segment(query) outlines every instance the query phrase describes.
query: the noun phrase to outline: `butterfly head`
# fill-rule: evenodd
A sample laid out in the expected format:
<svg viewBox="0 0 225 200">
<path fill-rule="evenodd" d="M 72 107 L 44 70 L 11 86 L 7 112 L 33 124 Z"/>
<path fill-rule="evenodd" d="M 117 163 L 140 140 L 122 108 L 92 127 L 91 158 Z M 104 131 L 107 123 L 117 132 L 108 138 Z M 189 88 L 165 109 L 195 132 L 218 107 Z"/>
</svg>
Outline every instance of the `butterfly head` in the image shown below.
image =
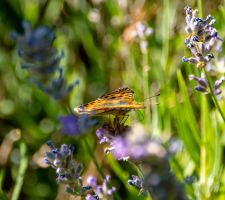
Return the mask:
<svg viewBox="0 0 225 200">
<path fill-rule="evenodd" d="M 75 113 L 80 114 L 86 114 L 85 109 L 86 108 L 82 105 L 74 108 Z"/>
</svg>

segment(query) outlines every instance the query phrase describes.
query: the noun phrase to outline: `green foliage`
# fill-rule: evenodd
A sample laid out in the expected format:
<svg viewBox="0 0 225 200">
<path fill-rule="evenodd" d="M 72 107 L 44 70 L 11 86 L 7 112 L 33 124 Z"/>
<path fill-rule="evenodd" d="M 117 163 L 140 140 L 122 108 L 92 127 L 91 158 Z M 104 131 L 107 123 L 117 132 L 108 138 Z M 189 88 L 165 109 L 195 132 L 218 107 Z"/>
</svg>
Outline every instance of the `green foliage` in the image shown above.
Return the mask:
<svg viewBox="0 0 225 200">
<path fill-rule="evenodd" d="M 156 138 L 162 141 L 165 147 L 169 146 L 170 140 L 175 138 L 181 141 L 183 145 L 182 149 L 169 157 L 171 172 L 175 175 L 177 180 L 184 185 L 186 194 L 189 199 L 214 200 L 220 200 L 225 199 L 225 177 L 224 162 L 225 124 L 219 112 L 218 107 L 225 113 L 224 86 L 222 96 L 217 105 L 210 95 L 201 94 L 195 91 L 192 82 L 188 82 L 188 73 L 200 74 L 198 70 L 189 64 L 183 64 L 181 58 L 189 53 L 183 42 L 187 36 L 185 32 L 184 1 L 147 1 L 142 4 L 138 1 L 120 1 L 116 0 L 96 1 L 49 1 L 11 0 L 0 2 L 0 123 L 1 127 L 0 136 L 0 199 L 54 199 L 59 197 L 63 190 L 55 182 L 55 174 L 50 168 L 44 169 L 42 161 L 44 156 L 42 150 L 47 140 L 51 138 L 58 146 L 64 143 L 72 143 L 75 147 L 75 158 L 84 164 L 85 168 L 84 177 L 94 173 L 100 177 L 107 173 L 111 173 L 113 184 L 117 189 L 113 199 L 130 199 L 135 200 L 152 199 L 151 194 L 141 195 L 138 190 L 126 183 L 132 174 L 141 174 L 136 165 L 125 161 L 117 161 L 111 154 L 105 155 L 102 145 L 98 144 L 95 135 L 96 127 L 92 128 L 87 134 L 80 137 L 74 137 L 63 134 L 58 119 L 58 115 L 64 115 L 76 106 L 93 100 L 105 92 L 127 85 L 135 91 L 135 97 L 139 102 L 146 98 L 147 107 L 143 112 L 132 112 L 130 118 L 126 121 L 130 125 L 138 120 L 146 129 L 150 138 Z M 56 33 L 57 37 L 54 46 L 58 49 L 64 51 L 65 56 L 60 64 L 64 68 L 68 83 L 78 79 L 80 83 L 67 98 L 60 101 L 56 101 L 30 83 L 28 79 L 29 74 L 21 68 L 15 45 L 8 35 L 13 30 L 22 33 L 21 21 L 28 20 L 36 27 L 45 24 L 51 27 Z M 202 10 L 203 17 L 211 13 L 217 20 L 216 26 L 220 36 L 224 39 L 225 4 L 220 1 L 208 1 L 202 3 L 193 1 L 191 6 Z M 153 28 L 153 34 L 144 39 L 149 43 L 145 53 L 140 47 L 141 41 L 136 38 L 129 39 L 127 33 L 132 34 L 132 26 L 139 20 Z M 6 150 L 2 148 L 13 129 L 20 129 L 20 139 L 11 138 Z M 155 100 L 148 98 L 160 91 L 160 97 Z M 2 153 L 9 151 L 4 162 Z M 188 182 L 188 177 L 194 180 Z"/>
</svg>

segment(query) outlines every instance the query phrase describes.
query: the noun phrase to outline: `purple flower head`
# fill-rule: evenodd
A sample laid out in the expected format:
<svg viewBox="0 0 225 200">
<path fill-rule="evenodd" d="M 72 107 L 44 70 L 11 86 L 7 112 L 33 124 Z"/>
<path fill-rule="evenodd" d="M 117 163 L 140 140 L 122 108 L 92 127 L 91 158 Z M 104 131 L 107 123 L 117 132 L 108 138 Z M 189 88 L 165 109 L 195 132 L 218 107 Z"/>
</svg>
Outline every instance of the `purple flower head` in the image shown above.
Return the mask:
<svg viewBox="0 0 225 200">
<path fill-rule="evenodd" d="M 125 160 L 129 159 L 130 155 L 129 156 L 130 151 L 129 150 L 130 146 L 127 145 L 129 145 L 126 140 L 127 139 L 121 136 L 118 136 L 114 138 L 112 143 L 111 144 L 111 149 L 113 154 L 117 160 Z"/>
<path fill-rule="evenodd" d="M 83 170 L 83 169 L 82 165 L 77 163 L 72 159 L 73 157 L 73 152 L 74 148 L 70 145 L 63 144 L 59 149 L 53 146 L 52 142 L 48 142 L 49 147 L 50 145 L 51 151 L 49 152 L 47 152 L 44 159 L 45 163 L 49 164 L 52 168 L 56 169 L 57 175 L 58 173 L 57 182 L 60 183 L 66 183 L 71 182 L 79 178 L 81 173 Z"/>
<path fill-rule="evenodd" d="M 94 194 L 93 195 L 89 194 L 86 196 L 86 200 L 107 199 L 109 199 L 110 195 L 111 197 L 113 193 L 116 189 L 115 187 L 111 187 L 109 181 L 110 183 L 110 177 L 108 174 L 104 180 L 103 179 L 102 185 L 97 185 L 97 179 L 95 177 L 91 176 L 90 175 L 87 179 L 87 184 L 90 185 L 90 186 L 94 192 Z"/>
<path fill-rule="evenodd" d="M 96 194 L 94 195 L 88 194 L 85 198 L 85 200 L 99 200 L 98 194 L 97 196 Z"/>
<path fill-rule="evenodd" d="M 128 184 L 133 186 L 142 191 L 143 191 L 144 181 L 144 180 L 135 175 L 130 176 L 133 178 L 128 180 Z"/>
<path fill-rule="evenodd" d="M 62 125 L 62 131 L 64 134 L 73 135 L 78 135 L 80 132 L 78 121 L 78 116 L 71 114 L 70 115 L 64 116 L 60 116 L 59 119 Z"/>
<path fill-rule="evenodd" d="M 143 127 L 143 126 L 139 124 L 136 124 L 131 127 L 130 131 L 126 132 L 121 136 L 115 136 L 108 149 L 112 152 L 116 159 L 121 160 L 128 160 L 126 159 L 138 160 L 151 156 L 157 155 L 162 157 L 165 155 L 165 151 L 163 147 L 159 141 L 155 141 L 150 139 Z"/>
<path fill-rule="evenodd" d="M 24 34 L 20 35 L 15 32 L 11 34 L 12 39 L 17 42 L 18 54 L 21 59 L 21 67 L 29 71 L 30 73 L 30 81 L 49 95 L 53 97 L 54 99 L 59 100 L 67 96 L 72 90 L 79 82 L 77 80 L 68 86 L 65 78 L 63 74 L 63 70 L 60 66 L 60 62 L 64 55 L 63 53 L 58 53 L 57 49 L 53 47 L 53 43 L 56 37 L 54 32 L 50 28 L 46 26 L 41 26 L 34 29 L 32 28 L 31 24 L 27 22 L 23 22 Z M 59 73 L 59 77 L 55 79 L 55 73 Z"/>
<path fill-rule="evenodd" d="M 97 128 L 96 135 L 98 137 L 99 141 L 100 144 L 105 143 L 110 143 L 112 141 L 112 137 L 114 136 L 111 136 L 109 130 L 105 129 L 107 128 L 101 127 L 98 129 Z"/>
<path fill-rule="evenodd" d="M 90 175 L 87 179 L 87 184 L 93 187 L 96 187 L 97 185 L 97 179 L 95 177 L 91 176 Z"/>
<path fill-rule="evenodd" d="M 56 182 L 59 184 L 67 184 L 68 186 L 66 189 L 67 192 L 74 195 L 78 195 L 81 196 L 86 194 L 91 188 L 91 186 L 83 186 L 83 182 L 82 179 L 81 174 L 83 170 L 83 165 L 73 160 L 73 152 L 74 148 L 70 145 L 63 144 L 60 148 L 56 148 L 53 143 L 49 140 L 48 145 L 50 147 L 50 151 L 46 153 L 44 160 L 45 163 L 49 165 L 56 170 L 57 175 Z"/>
<path fill-rule="evenodd" d="M 23 35 L 19 35 L 19 34 L 15 32 L 11 33 L 11 38 L 17 42 L 18 49 L 18 53 L 21 58 L 21 63 L 22 67 L 31 71 L 39 73 L 52 73 L 57 68 L 60 61 L 63 55 L 58 56 L 57 53 L 58 54 L 57 50 L 53 47 L 52 48 L 52 44 L 56 37 L 55 34 L 49 27 L 45 26 L 41 26 L 34 30 L 29 22 L 23 22 L 22 25 L 24 29 L 24 33 Z"/>
<path fill-rule="evenodd" d="M 81 134 L 86 133 L 92 126 L 96 125 L 97 121 L 90 118 L 89 116 L 85 115 L 78 116 L 73 114 L 69 114 L 71 115 L 64 116 L 60 116 L 59 119 L 62 125 L 62 132 L 65 134 L 71 135 L 78 136 Z"/>
<path fill-rule="evenodd" d="M 60 72 L 59 73 L 59 77 L 56 79 L 48 80 L 51 82 L 47 83 L 43 83 L 38 80 L 35 78 L 31 78 L 31 82 L 33 83 L 39 88 L 50 96 L 52 96 L 55 100 L 59 100 L 64 98 L 65 97 L 72 91 L 75 86 L 79 84 L 79 82 L 80 81 L 76 80 L 71 84 L 68 87 L 67 82 L 63 74 L 63 69 L 59 67 L 56 71 Z"/>
<path fill-rule="evenodd" d="M 219 38 L 217 30 L 213 27 L 216 21 L 211 15 L 207 15 L 206 19 L 202 19 L 198 17 L 198 11 L 188 7 L 185 8 L 186 16 L 186 24 L 187 24 L 185 29 L 188 34 L 189 34 L 188 38 L 185 39 L 185 43 L 190 50 L 193 56 L 194 57 L 188 58 L 182 58 L 183 62 L 188 62 L 192 64 L 196 64 L 198 68 L 203 69 L 201 68 L 205 68 L 208 63 L 214 58 L 214 56 L 212 52 L 213 48 L 217 51 L 221 51 L 222 41 L 220 37 Z"/>
</svg>

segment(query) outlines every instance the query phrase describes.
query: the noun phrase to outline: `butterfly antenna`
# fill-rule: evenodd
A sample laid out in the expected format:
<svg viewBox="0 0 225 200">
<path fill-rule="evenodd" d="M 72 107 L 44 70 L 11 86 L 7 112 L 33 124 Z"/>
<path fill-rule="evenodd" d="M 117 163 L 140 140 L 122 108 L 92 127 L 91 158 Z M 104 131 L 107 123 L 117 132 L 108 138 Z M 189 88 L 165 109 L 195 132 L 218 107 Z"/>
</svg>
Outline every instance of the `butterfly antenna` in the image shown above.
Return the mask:
<svg viewBox="0 0 225 200">
<path fill-rule="evenodd" d="M 144 99 L 144 101 L 148 99 L 154 98 L 155 97 L 160 96 L 160 93 L 157 93 L 154 95 Z"/>
</svg>

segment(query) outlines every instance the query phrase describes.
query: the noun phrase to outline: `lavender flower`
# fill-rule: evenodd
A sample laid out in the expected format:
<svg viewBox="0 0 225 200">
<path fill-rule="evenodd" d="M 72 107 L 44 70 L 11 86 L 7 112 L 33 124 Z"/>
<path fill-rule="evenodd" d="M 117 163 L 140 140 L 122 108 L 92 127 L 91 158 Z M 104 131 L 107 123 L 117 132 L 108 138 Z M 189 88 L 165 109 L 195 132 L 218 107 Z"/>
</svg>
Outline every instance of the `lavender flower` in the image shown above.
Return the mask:
<svg viewBox="0 0 225 200">
<path fill-rule="evenodd" d="M 218 95 L 222 93 L 222 90 L 220 88 L 223 83 L 224 81 L 225 83 L 225 78 L 223 75 L 220 79 L 215 81 L 214 87 L 214 91 L 215 95 Z"/>
<path fill-rule="evenodd" d="M 63 75 L 63 69 L 59 67 L 57 70 L 58 72 L 59 70 L 59 77 L 56 79 L 52 79 L 50 84 L 46 86 L 40 82 L 34 80 L 31 82 L 36 83 L 37 86 L 49 95 L 53 97 L 53 98 L 57 100 L 61 99 L 66 96 L 72 91 L 75 86 L 79 84 L 79 81 L 77 80 L 73 83 L 68 86 L 67 87 L 67 82 L 64 76 Z"/>
<path fill-rule="evenodd" d="M 100 144 L 104 143 L 108 143 L 112 142 L 112 139 L 113 137 L 108 129 L 103 126 L 104 127 L 99 127 L 101 128 L 97 129 L 96 134 Z"/>
<path fill-rule="evenodd" d="M 130 159 L 135 160 L 139 160 L 145 158 L 149 156 L 153 156 L 156 154 L 163 156 L 165 155 L 165 151 L 160 142 L 152 140 L 148 137 L 142 125 L 138 124 L 136 124 L 131 127 L 129 127 L 123 128 L 126 126 L 122 125 L 122 127 L 124 130 L 121 135 L 116 134 L 111 130 L 109 126 L 104 126 L 98 129 L 96 133 L 101 143 L 105 142 L 108 143 L 108 147 L 105 150 L 106 153 L 112 152 L 116 159 L 121 160 L 126 160 Z"/>
<path fill-rule="evenodd" d="M 66 116 L 60 116 L 59 119 L 62 125 L 62 132 L 65 134 L 76 136 L 80 135 L 81 134 L 86 133 L 88 130 L 89 129 L 95 125 L 96 125 L 97 121 L 93 119 L 92 120 L 89 116 L 85 115 L 78 116 L 73 114 L 70 114 Z"/>
<path fill-rule="evenodd" d="M 86 198 L 84 199 L 89 200 L 99 200 L 99 199 L 98 195 L 95 195 L 87 194 Z"/>
<path fill-rule="evenodd" d="M 59 119 L 62 125 L 62 131 L 64 134 L 73 135 L 78 135 L 80 133 L 78 121 L 78 117 L 76 115 L 70 114 L 71 115 L 64 116 L 60 116 Z"/>
<path fill-rule="evenodd" d="M 185 43 L 190 50 L 192 54 L 191 58 L 183 57 L 182 60 L 184 62 L 188 62 L 196 65 L 200 69 L 205 69 L 211 73 L 213 68 L 213 73 L 221 71 L 221 69 L 217 69 L 212 65 L 216 65 L 212 62 L 214 57 L 213 50 L 218 52 L 222 52 L 222 39 L 218 35 L 217 30 L 213 27 L 216 21 L 210 14 L 204 19 L 198 18 L 198 11 L 191 8 L 187 6 L 185 9 L 186 15 L 186 26 L 185 30 L 189 35 L 185 42 Z M 191 74 L 189 77 L 190 80 L 195 80 L 198 84 L 194 89 L 198 91 L 204 93 L 209 93 L 210 91 L 207 81 L 205 77 L 204 72 L 202 72 L 201 77 L 197 77 Z M 219 95 L 222 91 L 220 88 L 223 82 L 223 78 L 219 78 L 221 79 L 215 81 L 214 86 L 214 94 Z"/>
<path fill-rule="evenodd" d="M 144 180 L 135 175 L 130 176 L 133 178 L 128 180 L 128 184 L 133 186 L 140 190 L 140 191 L 144 191 Z"/>
<path fill-rule="evenodd" d="M 63 98 L 69 94 L 72 90 L 78 83 L 78 80 L 68 86 L 65 79 L 63 75 L 63 69 L 59 65 L 60 61 L 63 57 L 63 53 L 58 54 L 57 49 L 52 46 L 53 43 L 56 37 L 54 32 L 50 28 L 46 26 L 41 26 L 34 30 L 29 22 L 23 22 L 22 25 L 24 29 L 24 34 L 20 35 L 14 32 L 11 34 L 11 38 L 17 42 L 18 54 L 21 59 L 21 67 L 29 71 L 31 76 L 31 82 L 36 85 L 45 92 L 57 100 Z M 55 73 L 59 71 L 59 77 L 55 80 Z"/>
<path fill-rule="evenodd" d="M 183 62 L 188 62 L 192 64 L 197 64 L 197 67 L 201 68 L 205 68 L 205 67 L 214 57 L 212 53 L 211 52 L 214 46 L 219 43 L 220 45 L 219 49 L 221 52 L 221 38 L 218 36 L 217 31 L 213 26 L 215 24 L 216 20 L 210 15 L 207 16 L 206 19 L 202 19 L 197 16 L 198 15 L 198 11 L 196 10 L 192 10 L 192 8 L 188 7 L 185 8 L 186 14 L 186 24 L 187 24 L 185 29 L 189 36 L 185 41 L 185 43 L 190 50 L 194 57 L 190 57 L 190 58 L 183 57 Z"/>
<path fill-rule="evenodd" d="M 97 183 L 97 179 L 95 177 L 89 176 L 87 179 L 87 184 L 91 186 L 95 194 L 93 195 L 88 195 L 86 198 L 86 200 L 105 199 L 109 199 L 116 190 L 116 189 L 113 185 L 110 189 L 109 187 L 110 177 L 108 174 L 105 179 L 103 181 L 102 185 L 98 185 Z"/>
<path fill-rule="evenodd" d="M 58 176 L 56 180 L 58 184 L 67 184 L 68 186 L 66 190 L 70 193 L 74 195 L 78 195 L 82 196 L 86 194 L 91 188 L 90 186 L 83 186 L 81 174 L 83 170 L 83 168 L 82 164 L 77 163 L 73 158 L 73 150 L 74 148 L 70 145 L 63 144 L 59 149 L 55 147 L 53 143 L 49 140 L 48 144 L 51 149 L 51 151 L 46 153 L 44 160 L 46 164 L 50 165 L 51 167 L 55 169 Z"/>
<path fill-rule="evenodd" d="M 171 173 L 167 156 L 163 157 L 157 157 L 157 154 L 154 158 L 146 160 L 142 163 L 142 167 L 144 172 L 143 177 L 143 178 L 136 175 L 132 175 L 131 179 L 128 180 L 128 184 L 138 189 L 142 195 L 146 195 L 146 192 L 150 192 L 152 199 L 162 200 L 167 199 L 172 199 L 187 200 L 187 198 L 185 194 L 183 184 L 177 181 L 175 176 Z"/>
</svg>

